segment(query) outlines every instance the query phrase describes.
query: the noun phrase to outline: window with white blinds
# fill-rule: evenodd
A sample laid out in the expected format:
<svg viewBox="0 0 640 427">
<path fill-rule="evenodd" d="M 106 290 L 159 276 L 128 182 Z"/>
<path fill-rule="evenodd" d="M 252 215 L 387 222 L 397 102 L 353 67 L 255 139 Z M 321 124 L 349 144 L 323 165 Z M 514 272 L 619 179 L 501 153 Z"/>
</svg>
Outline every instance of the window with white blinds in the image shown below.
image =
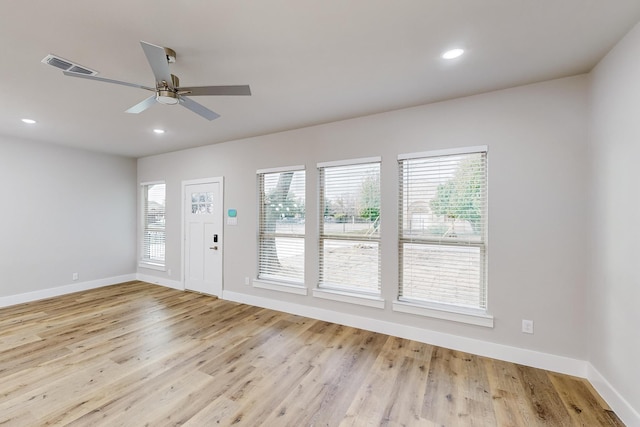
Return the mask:
<svg viewBox="0 0 640 427">
<path fill-rule="evenodd" d="M 320 276 L 319 287 L 376 295 L 380 293 L 380 158 L 369 158 L 357 160 L 319 164 L 319 240 Z"/>
<path fill-rule="evenodd" d="M 450 150 L 399 156 L 399 294 L 400 300 L 438 306 L 485 310 L 487 306 L 486 273 L 487 197 L 487 147 L 474 147 L 468 149 Z"/>
<path fill-rule="evenodd" d="M 289 168 L 262 170 L 257 171 L 259 192 L 258 251 L 258 279 L 286 282 L 300 285 L 304 283 L 305 239 L 305 171 L 303 165 Z"/>
<path fill-rule="evenodd" d="M 165 183 L 154 183 L 142 184 L 143 202 L 143 233 L 141 247 L 141 262 L 143 263 L 161 266 L 165 265 Z"/>
</svg>

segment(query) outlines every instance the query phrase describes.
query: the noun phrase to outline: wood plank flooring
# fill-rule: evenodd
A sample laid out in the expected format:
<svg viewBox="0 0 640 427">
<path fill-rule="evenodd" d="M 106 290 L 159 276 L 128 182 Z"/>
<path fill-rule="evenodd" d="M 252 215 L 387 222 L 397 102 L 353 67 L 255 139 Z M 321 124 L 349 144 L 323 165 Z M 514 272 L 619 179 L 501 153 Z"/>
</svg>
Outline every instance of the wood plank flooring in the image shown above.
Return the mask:
<svg viewBox="0 0 640 427">
<path fill-rule="evenodd" d="M 132 282 L 0 309 L 0 426 L 33 426 L 56 425 L 85 426 L 229 426 L 623 426 L 586 380 L 477 356 L 399 338 L 138 282 Z"/>
</svg>

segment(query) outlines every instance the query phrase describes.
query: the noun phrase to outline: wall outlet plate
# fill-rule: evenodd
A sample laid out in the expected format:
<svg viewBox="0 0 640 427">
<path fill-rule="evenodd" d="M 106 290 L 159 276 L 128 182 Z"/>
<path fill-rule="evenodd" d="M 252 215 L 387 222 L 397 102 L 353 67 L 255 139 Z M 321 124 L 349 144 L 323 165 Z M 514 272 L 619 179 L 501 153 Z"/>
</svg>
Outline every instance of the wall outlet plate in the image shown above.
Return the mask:
<svg viewBox="0 0 640 427">
<path fill-rule="evenodd" d="M 533 320 L 529 320 L 523 319 L 522 322 L 522 331 L 523 333 L 532 334 L 534 333 L 534 324 Z"/>
</svg>

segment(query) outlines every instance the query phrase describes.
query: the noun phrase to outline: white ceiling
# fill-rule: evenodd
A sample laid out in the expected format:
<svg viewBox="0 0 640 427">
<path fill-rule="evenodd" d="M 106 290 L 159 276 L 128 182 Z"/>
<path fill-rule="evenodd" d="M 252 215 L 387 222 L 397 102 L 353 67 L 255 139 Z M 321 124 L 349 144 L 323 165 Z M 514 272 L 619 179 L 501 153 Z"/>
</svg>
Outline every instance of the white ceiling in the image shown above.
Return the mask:
<svg viewBox="0 0 640 427">
<path fill-rule="evenodd" d="M 134 157 L 178 150 L 349 118 L 588 72 L 640 18 L 639 0 L 237 0 L 113 0 L 101 2 L 82 0 L 36 0 L 4 1 L 0 22 L 0 78 L 3 83 L 0 107 L 0 134 Z M 139 115 L 123 112 L 150 95 L 144 90 L 63 76 L 62 71 L 39 62 L 50 52 L 101 72 L 98 76 L 153 86 L 154 78 L 138 41 L 142 40 L 176 50 L 177 62 L 170 67 L 184 86 L 251 84 L 252 97 L 197 97 L 192 98 L 222 116 L 210 122 L 179 106 L 156 105 Z M 439 58 L 443 50 L 460 46 L 468 52 L 461 58 L 448 62 Z M 39 122 L 28 127 L 19 120 L 27 116 Z M 151 131 L 158 127 L 167 130 L 162 136 Z"/>
</svg>

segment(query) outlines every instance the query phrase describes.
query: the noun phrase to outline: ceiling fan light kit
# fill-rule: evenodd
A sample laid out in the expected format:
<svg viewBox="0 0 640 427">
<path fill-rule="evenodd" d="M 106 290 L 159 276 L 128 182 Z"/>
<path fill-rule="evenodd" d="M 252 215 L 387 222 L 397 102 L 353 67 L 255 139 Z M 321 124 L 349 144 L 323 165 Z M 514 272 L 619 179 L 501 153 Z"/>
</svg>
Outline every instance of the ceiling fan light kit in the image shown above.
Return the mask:
<svg viewBox="0 0 640 427">
<path fill-rule="evenodd" d="M 127 113 L 137 114 L 147 109 L 156 103 L 167 105 L 179 104 L 206 119 L 211 120 L 220 117 L 218 114 L 185 96 L 185 95 L 196 96 L 250 96 L 251 92 L 249 85 L 202 86 L 198 87 L 180 87 L 179 78 L 169 72 L 169 64 L 176 61 L 176 52 L 172 49 L 155 45 L 142 41 L 141 45 L 155 78 L 155 86 L 151 87 L 96 76 L 97 72 L 50 54 L 41 61 L 61 69 L 66 76 L 75 77 L 138 88 L 154 92 L 152 96 L 126 110 Z"/>
<path fill-rule="evenodd" d="M 177 91 L 171 89 L 167 83 L 163 81 L 164 82 L 158 82 L 156 88 L 157 89 L 155 98 L 157 102 L 166 105 L 174 105 L 179 103 L 179 99 Z M 179 88 L 179 78 L 171 73 L 171 80 L 173 88 Z M 170 59 L 169 52 L 167 52 L 167 60 L 171 63 Z M 167 51 L 173 52 L 171 49 L 163 48 Z M 173 54 L 173 59 L 175 62 L 175 51 Z"/>
<path fill-rule="evenodd" d="M 157 102 L 166 105 L 174 105 L 180 102 L 177 95 L 173 92 L 169 90 L 165 90 L 159 89 L 156 94 L 156 98 L 155 98 Z"/>
</svg>

